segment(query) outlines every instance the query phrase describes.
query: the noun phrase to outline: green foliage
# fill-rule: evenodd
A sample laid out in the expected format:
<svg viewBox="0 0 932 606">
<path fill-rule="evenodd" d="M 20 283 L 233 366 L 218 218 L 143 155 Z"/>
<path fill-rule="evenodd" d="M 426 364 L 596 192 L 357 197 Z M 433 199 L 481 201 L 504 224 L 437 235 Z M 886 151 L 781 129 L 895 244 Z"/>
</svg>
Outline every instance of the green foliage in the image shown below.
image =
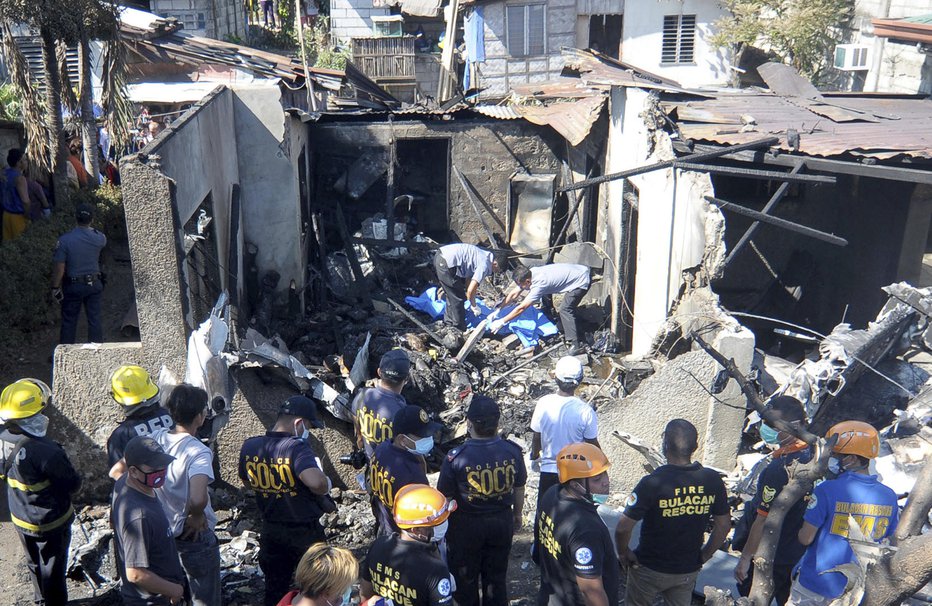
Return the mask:
<svg viewBox="0 0 932 606">
<path fill-rule="evenodd" d="M 249 46 L 263 50 L 280 53 L 289 54 L 295 52 L 298 48 L 293 31 L 289 32 L 269 29 L 254 24 L 249 26 Z"/>
<path fill-rule="evenodd" d="M 715 34 L 710 41 L 717 47 L 731 47 L 738 51 L 747 46 L 755 46 L 775 53 L 785 62 L 793 66 L 801 74 L 817 84 L 825 77 L 834 45 L 842 40 L 844 31 L 849 25 L 854 13 L 854 0 L 723 0 L 723 6 L 732 14 L 714 23 Z"/>
<path fill-rule="evenodd" d="M 287 35 L 293 37 L 295 36 L 295 17 L 294 12 L 295 8 L 294 4 L 294 0 L 280 0 L 278 3 L 278 18 L 281 31 Z"/>
<path fill-rule="evenodd" d="M 12 121 L 22 121 L 22 101 L 12 83 L 4 83 L 0 85 L 0 119 Z"/>
<path fill-rule="evenodd" d="M 126 234 L 122 198 L 119 188 L 104 186 L 94 191 L 83 190 L 57 205 L 50 218 L 32 223 L 18 239 L 0 244 L 0 275 L 5 277 L 0 283 L 0 338 L 7 339 L 23 338 L 25 334 L 39 326 L 53 320 L 56 314 L 55 307 L 49 298 L 52 258 L 58 237 L 75 227 L 74 211 L 77 204 L 88 203 L 96 207 L 95 225 L 111 239 L 126 239 Z"/>
<path fill-rule="evenodd" d="M 349 57 L 348 50 L 338 48 L 331 44 L 329 18 L 325 16 L 320 16 L 312 27 L 305 27 L 303 33 L 305 50 L 309 67 L 343 70 Z"/>
</svg>

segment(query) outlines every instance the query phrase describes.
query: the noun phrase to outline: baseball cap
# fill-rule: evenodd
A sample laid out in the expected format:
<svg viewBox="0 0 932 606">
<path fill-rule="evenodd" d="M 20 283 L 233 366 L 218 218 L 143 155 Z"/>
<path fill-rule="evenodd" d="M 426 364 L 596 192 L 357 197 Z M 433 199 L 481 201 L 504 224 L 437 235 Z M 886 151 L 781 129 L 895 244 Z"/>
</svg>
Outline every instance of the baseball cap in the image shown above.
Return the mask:
<svg viewBox="0 0 932 606">
<path fill-rule="evenodd" d="M 315 402 L 306 396 L 297 395 L 289 398 L 282 403 L 279 409 L 279 415 L 289 415 L 298 417 L 309 420 L 314 428 L 323 428 L 324 424 L 317 418 L 317 408 Z"/>
<path fill-rule="evenodd" d="M 392 422 L 392 428 L 394 436 L 403 434 L 414 435 L 418 437 L 426 437 L 432 435 L 443 426 L 431 420 L 425 410 L 419 406 L 413 405 L 407 405 L 395 413 Z"/>
<path fill-rule="evenodd" d="M 564 356 L 557 361 L 554 372 L 555 378 L 560 381 L 566 383 L 579 384 L 583 376 L 583 368 L 582 364 L 576 357 L 570 356 Z"/>
<path fill-rule="evenodd" d="M 94 210 L 93 206 L 85 203 L 80 203 L 76 208 L 75 212 L 75 216 L 77 220 L 83 222 L 87 222 L 91 220 L 94 214 Z"/>
<path fill-rule="evenodd" d="M 501 413 L 497 402 L 486 395 L 474 394 L 471 400 L 466 413 L 466 418 L 475 423 L 489 422 L 498 421 Z"/>
<path fill-rule="evenodd" d="M 382 377 L 394 381 L 400 381 L 408 377 L 411 365 L 410 359 L 405 351 L 401 349 L 392 349 L 384 354 L 380 360 L 379 367 Z"/>
<path fill-rule="evenodd" d="M 790 396 L 782 395 L 772 398 L 767 404 L 767 408 L 774 419 L 778 419 L 788 423 L 798 422 L 804 424 L 806 420 L 806 415 L 804 407 L 799 400 Z"/>
<path fill-rule="evenodd" d="M 155 470 L 160 470 L 165 468 L 176 458 L 164 452 L 160 445 L 152 438 L 148 436 L 134 436 L 127 444 L 124 450 L 124 459 L 127 466 L 139 467 L 143 465 L 147 466 Z"/>
</svg>

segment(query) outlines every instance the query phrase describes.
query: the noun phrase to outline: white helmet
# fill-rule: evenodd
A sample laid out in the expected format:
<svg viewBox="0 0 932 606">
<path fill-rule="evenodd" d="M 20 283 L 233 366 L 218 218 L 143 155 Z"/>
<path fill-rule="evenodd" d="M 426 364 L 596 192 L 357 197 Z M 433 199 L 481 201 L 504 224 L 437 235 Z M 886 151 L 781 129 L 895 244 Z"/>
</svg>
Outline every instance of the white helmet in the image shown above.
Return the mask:
<svg viewBox="0 0 932 606">
<path fill-rule="evenodd" d="M 583 375 L 583 365 L 576 357 L 570 356 L 565 356 L 559 359 L 555 367 L 554 374 L 556 379 L 561 382 L 570 384 L 577 385 L 581 382 Z"/>
</svg>

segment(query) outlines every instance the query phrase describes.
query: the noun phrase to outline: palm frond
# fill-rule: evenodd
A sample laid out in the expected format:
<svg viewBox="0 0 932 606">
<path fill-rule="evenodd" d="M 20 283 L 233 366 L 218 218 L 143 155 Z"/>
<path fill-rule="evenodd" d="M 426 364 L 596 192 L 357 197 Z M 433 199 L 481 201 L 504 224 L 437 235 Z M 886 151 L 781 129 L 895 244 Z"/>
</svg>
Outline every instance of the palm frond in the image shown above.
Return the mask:
<svg viewBox="0 0 932 606">
<path fill-rule="evenodd" d="M 22 101 L 22 116 L 29 148 L 29 154 L 32 161 L 42 170 L 51 171 L 52 165 L 51 152 L 49 148 L 49 131 L 46 119 L 46 110 L 43 96 L 40 91 L 36 90 L 25 59 L 15 42 L 9 23 L 1 23 L 0 28 L 4 52 L 8 62 L 10 80 Z"/>
</svg>

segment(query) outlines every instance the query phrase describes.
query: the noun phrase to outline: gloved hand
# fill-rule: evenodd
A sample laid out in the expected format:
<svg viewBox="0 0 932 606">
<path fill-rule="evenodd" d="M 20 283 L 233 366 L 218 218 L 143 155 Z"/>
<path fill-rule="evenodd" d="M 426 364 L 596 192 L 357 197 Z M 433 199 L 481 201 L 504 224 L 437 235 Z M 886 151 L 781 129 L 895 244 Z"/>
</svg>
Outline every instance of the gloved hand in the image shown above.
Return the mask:
<svg viewBox="0 0 932 606">
<path fill-rule="evenodd" d="M 489 330 L 494 334 L 499 332 L 504 325 L 504 322 L 501 320 L 495 320 L 489 324 Z"/>
<path fill-rule="evenodd" d="M 531 461 L 531 470 L 534 472 L 539 473 L 541 468 L 541 462 L 539 458 Z"/>
<path fill-rule="evenodd" d="M 51 290 L 51 295 L 53 300 L 58 303 L 62 302 L 64 297 L 62 287 L 56 287 L 58 288 L 53 287 Z"/>
<path fill-rule="evenodd" d="M 471 304 L 470 305 L 470 309 L 475 316 L 479 317 L 483 314 L 480 308 L 477 304 L 473 303 Z"/>
</svg>

